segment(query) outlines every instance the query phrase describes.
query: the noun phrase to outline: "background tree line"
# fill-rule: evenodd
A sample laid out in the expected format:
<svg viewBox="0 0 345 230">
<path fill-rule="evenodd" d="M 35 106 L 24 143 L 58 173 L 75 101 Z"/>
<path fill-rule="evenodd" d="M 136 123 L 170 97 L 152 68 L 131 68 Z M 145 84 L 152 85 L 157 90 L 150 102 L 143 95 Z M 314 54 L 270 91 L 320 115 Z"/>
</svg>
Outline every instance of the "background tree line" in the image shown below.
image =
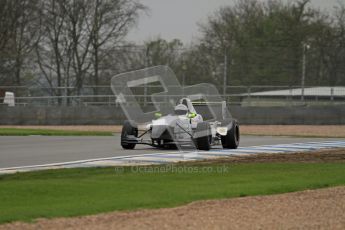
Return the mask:
<svg viewBox="0 0 345 230">
<path fill-rule="evenodd" d="M 327 85 L 332 86 L 345 84 L 345 5 L 340 5 L 332 14 L 310 7 L 310 0 L 302 0 L 285 3 L 281 1 L 272 0 L 265 2 L 253 0 L 240 0 L 232 7 L 224 7 L 210 17 L 207 23 L 201 26 L 203 37 L 200 44 L 195 47 L 196 52 L 205 53 L 205 57 L 210 57 L 209 65 L 205 65 L 204 73 L 212 73 L 223 60 L 224 52 L 228 54 L 229 80 L 231 85 L 300 85 L 303 52 L 306 52 L 307 60 L 307 85 Z"/>
<path fill-rule="evenodd" d="M 28 85 L 36 85 L 46 87 L 50 94 L 55 96 L 68 95 L 81 95 L 84 84 L 99 85 L 103 79 L 100 67 L 112 48 L 122 43 L 124 37 L 137 21 L 141 12 L 147 9 L 135 0 L 96 0 L 92 1 L 86 0 L 0 0 L 0 85 L 13 85 L 17 86 Z M 93 90 L 96 95 L 99 88 L 94 86 Z"/>
<path fill-rule="evenodd" d="M 185 46 L 181 53 L 177 51 L 184 47 L 175 41 L 169 42 L 160 39 L 146 43 L 146 47 L 153 47 L 153 51 L 149 58 L 155 60 L 154 64 L 167 64 L 173 67 L 181 81 L 184 75 L 188 84 L 193 84 L 199 82 L 210 82 L 222 86 L 225 69 L 228 85 L 235 86 L 265 85 L 284 86 L 301 86 L 302 64 L 303 52 L 306 56 L 306 84 L 313 86 L 334 86 L 345 85 L 345 5 L 340 3 L 332 12 L 324 11 L 314 8 L 310 4 L 311 0 L 298 0 L 286 3 L 278 0 L 270 0 L 265 2 L 254 0 L 238 0 L 234 5 L 223 7 L 209 17 L 206 23 L 199 25 L 202 36 L 189 47 Z M 174 47 L 175 52 L 171 52 L 169 45 Z M 167 56 L 175 57 L 170 60 Z M 179 58 L 175 58 L 177 53 Z"/>
<path fill-rule="evenodd" d="M 208 17 L 207 22 L 200 25 L 201 37 L 186 48 L 178 39 L 167 41 L 159 38 L 147 41 L 142 45 L 125 42 L 125 36 L 139 19 L 140 14 L 146 12 L 147 8 L 135 0 L 0 0 L 0 85 L 33 85 L 46 87 L 48 94 L 58 96 L 66 95 L 95 94 L 110 93 L 102 91 L 97 87 L 85 90 L 84 85 L 109 85 L 110 79 L 114 74 L 155 65 L 168 65 L 173 68 L 180 80 L 186 84 L 194 84 L 200 82 L 210 82 L 220 86 L 223 82 L 223 76 L 226 75 L 228 85 L 288 85 L 293 86 L 300 85 L 302 68 L 302 57 L 305 52 L 307 73 L 306 85 L 326 85 L 330 86 L 345 85 L 345 6 L 341 4 L 331 12 L 323 11 L 312 7 L 309 0 L 296 0 L 288 3 L 277 0 L 260 1 L 256 0 L 237 0 L 235 4 L 223 7 Z"/>
</svg>

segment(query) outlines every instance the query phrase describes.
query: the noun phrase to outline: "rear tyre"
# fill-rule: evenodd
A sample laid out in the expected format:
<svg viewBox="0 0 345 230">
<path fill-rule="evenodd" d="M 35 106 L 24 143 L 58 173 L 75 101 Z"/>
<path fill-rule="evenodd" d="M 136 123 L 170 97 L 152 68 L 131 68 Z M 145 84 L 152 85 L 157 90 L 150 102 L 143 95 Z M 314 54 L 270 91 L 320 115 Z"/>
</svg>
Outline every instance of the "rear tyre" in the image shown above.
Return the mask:
<svg viewBox="0 0 345 230">
<path fill-rule="evenodd" d="M 196 146 L 197 149 L 200 150 L 209 151 L 211 146 L 210 141 L 212 137 L 211 130 L 209 123 L 205 122 L 203 122 L 198 124 L 196 129 L 195 132 L 194 142 Z"/>
<path fill-rule="evenodd" d="M 131 150 L 135 148 L 136 144 L 134 143 L 126 143 L 127 137 L 130 136 L 138 137 L 138 130 L 137 126 L 133 123 L 129 121 L 125 121 L 123 125 L 121 136 L 121 145 L 123 149 L 126 149 Z"/>
<path fill-rule="evenodd" d="M 222 144 L 223 148 L 228 149 L 237 149 L 239 145 L 240 137 L 240 133 L 239 126 L 237 122 L 238 121 L 233 121 L 232 124 L 231 129 L 228 131 L 226 136 L 222 136 L 221 139 Z"/>
<path fill-rule="evenodd" d="M 177 150 L 178 148 L 178 146 L 174 143 L 173 142 L 164 140 L 163 143 L 164 143 L 163 145 L 165 149 L 173 150 Z"/>
</svg>

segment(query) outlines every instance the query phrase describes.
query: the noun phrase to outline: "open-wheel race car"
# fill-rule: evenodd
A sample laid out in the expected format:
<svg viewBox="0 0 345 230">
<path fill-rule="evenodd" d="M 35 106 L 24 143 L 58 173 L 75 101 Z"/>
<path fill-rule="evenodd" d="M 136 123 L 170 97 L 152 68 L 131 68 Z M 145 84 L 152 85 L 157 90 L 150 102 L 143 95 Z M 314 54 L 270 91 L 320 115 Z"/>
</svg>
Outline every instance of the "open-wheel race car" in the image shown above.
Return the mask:
<svg viewBox="0 0 345 230">
<path fill-rule="evenodd" d="M 202 113 L 198 113 L 192 101 L 188 98 L 181 98 L 172 112 L 164 116 L 159 113 L 156 114 L 156 118 L 150 123 L 145 125 L 144 127 L 140 126 L 133 121 L 125 121 L 123 125 L 121 137 L 121 146 L 125 149 L 134 149 L 137 144 L 148 145 L 159 148 L 175 149 L 184 146 L 192 146 L 197 149 L 207 151 L 213 146 L 221 144 L 225 149 L 235 149 L 239 147 L 240 135 L 239 124 L 234 118 L 223 118 L 222 120 L 209 122 L 204 120 L 204 116 Z M 223 110 L 227 108 L 225 102 L 221 105 Z"/>
</svg>

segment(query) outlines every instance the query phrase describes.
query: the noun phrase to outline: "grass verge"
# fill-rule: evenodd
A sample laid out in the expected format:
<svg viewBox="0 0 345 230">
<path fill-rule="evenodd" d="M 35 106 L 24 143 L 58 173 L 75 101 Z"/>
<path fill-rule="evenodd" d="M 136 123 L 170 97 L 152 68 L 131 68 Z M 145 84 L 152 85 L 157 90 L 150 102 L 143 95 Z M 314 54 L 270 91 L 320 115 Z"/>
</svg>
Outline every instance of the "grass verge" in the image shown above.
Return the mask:
<svg viewBox="0 0 345 230">
<path fill-rule="evenodd" d="M 53 170 L 0 176 L 0 223 L 16 221 L 29 221 L 39 218 L 67 217 L 94 214 L 119 210 L 130 210 L 151 208 L 172 207 L 200 200 L 230 198 L 247 196 L 276 194 L 335 186 L 345 185 L 345 164 L 341 163 L 249 163 L 245 164 L 214 164 L 205 166 L 199 164 L 195 165 L 177 165 L 169 170 L 169 166 L 155 166 L 144 168 L 109 168 L 75 169 Z"/>
<path fill-rule="evenodd" d="M 293 137 L 314 138 L 345 138 L 345 126 L 343 125 L 312 126 L 304 125 L 241 125 L 240 129 L 242 135 L 269 136 L 289 136 Z M 0 126 L 0 130 L 6 128 L 15 129 L 44 130 L 53 130 L 85 132 L 105 132 L 107 136 L 113 133 L 121 133 L 122 126 L 114 125 L 107 125 L 103 126 Z"/>
<path fill-rule="evenodd" d="M 63 130 L 59 130 L 39 129 L 28 129 L 8 128 L 0 128 L 0 136 L 30 136 L 34 135 L 47 136 L 112 136 L 112 132 L 98 131 L 83 131 Z"/>
</svg>

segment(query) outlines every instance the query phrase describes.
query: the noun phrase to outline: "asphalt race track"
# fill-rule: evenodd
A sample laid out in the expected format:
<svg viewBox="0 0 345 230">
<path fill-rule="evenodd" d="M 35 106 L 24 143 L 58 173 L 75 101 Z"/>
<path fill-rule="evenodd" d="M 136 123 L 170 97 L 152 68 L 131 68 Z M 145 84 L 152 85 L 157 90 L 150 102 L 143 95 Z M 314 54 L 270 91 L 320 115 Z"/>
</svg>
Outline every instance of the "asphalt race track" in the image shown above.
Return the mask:
<svg viewBox="0 0 345 230">
<path fill-rule="evenodd" d="M 120 145 L 120 136 L 117 135 L 112 137 L 48 137 L 40 136 L 18 137 L 0 137 L 0 168 L 5 168 L 26 166 L 58 163 L 82 160 L 137 155 L 156 153 L 161 153 L 165 151 L 155 149 L 148 146 L 137 146 L 136 150 L 123 150 Z M 319 142 L 335 140 L 339 140 L 341 139 L 309 138 L 272 137 L 246 136 L 241 136 L 241 147 L 282 144 L 286 144 L 312 142 Z"/>
</svg>

